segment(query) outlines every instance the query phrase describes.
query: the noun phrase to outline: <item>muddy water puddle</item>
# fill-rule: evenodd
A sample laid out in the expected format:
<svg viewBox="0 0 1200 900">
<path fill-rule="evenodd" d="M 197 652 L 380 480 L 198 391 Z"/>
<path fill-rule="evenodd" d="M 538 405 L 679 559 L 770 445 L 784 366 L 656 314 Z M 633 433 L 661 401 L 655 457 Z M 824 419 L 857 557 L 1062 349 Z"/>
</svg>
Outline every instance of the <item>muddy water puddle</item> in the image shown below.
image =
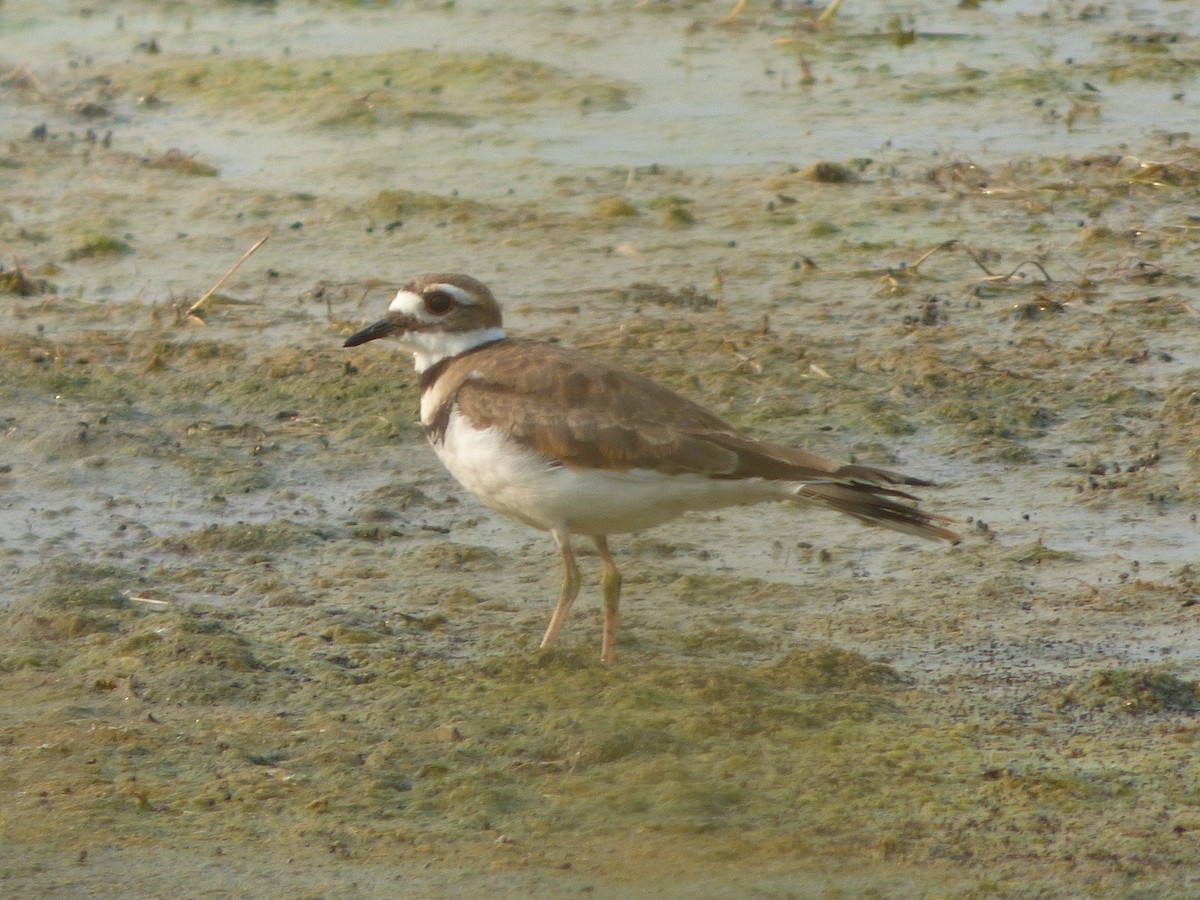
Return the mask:
<svg viewBox="0 0 1200 900">
<path fill-rule="evenodd" d="M 807 9 L 759 10 L 722 22 L 682 8 L 639 11 L 600 7 L 570 11 L 532 4 L 510 5 L 500 12 L 488 4 L 350 10 L 111 6 L 53 15 L 44 5 L 24 18 L 16 14 L 6 30 L 7 58 L 19 62 L 46 58 L 51 72 L 66 63 L 83 68 L 153 60 L 158 53 L 212 61 L 254 58 L 281 68 L 324 57 L 331 67 L 372 54 L 392 54 L 399 79 L 420 54 L 494 54 L 519 45 L 519 54 L 588 79 L 607 79 L 616 110 L 583 93 L 558 109 L 524 109 L 519 86 L 500 115 L 471 115 L 471 110 L 447 109 L 441 128 L 432 108 L 398 132 L 359 134 L 360 141 L 318 131 L 275 142 L 248 117 L 237 124 L 236 101 L 215 118 L 171 110 L 188 104 L 155 94 L 153 80 L 131 99 L 148 107 L 127 112 L 154 130 L 151 138 L 212 155 L 228 178 L 274 184 L 296 177 L 321 183 L 320 170 L 347 160 L 372 161 L 353 145 L 367 142 L 389 156 L 392 172 L 418 166 L 431 185 L 479 189 L 490 173 L 456 168 L 464 158 L 486 163 L 529 157 L 557 164 L 715 166 L 855 158 L 892 145 L 905 150 L 998 159 L 1031 152 L 1058 154 L 1106 151 L 1140 134 L 1188 132 L 1200 111 L 1185 84 L 1200 57 L 1195 41 L 1194 9 L 1164 0 L 1096 9 L 1066 2 L 982 3 L 974 10 L 897 3 L 877 5 L 869 18 L 846 14 L 836 29 L 817 30 Z M 382 71 L 363 81 L 362 105 L 369 110 L 372 90 L 383 98 L 394 83 Z M 301 109 L 285 130 L 304 125 Z"/>
</svg>

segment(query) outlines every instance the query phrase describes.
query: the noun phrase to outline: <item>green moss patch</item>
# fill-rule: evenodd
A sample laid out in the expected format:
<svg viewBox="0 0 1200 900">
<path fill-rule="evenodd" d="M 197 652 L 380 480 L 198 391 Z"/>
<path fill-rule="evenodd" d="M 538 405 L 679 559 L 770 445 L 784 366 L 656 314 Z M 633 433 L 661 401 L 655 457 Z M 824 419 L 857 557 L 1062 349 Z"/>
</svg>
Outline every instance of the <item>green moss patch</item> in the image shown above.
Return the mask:
<svg viewBox="0 0 1200 900">
<path fill-rule="evenodd" d="M 1197 682 L 1182 679 L 1168 668 L 1157 667 L 1126 669 L 1105 669 L 1072 684 L 1062 695 L 1062 706 L 1127 712 L 1133 714 L 1169 711 L 1193 712 L 1200 709 L 1200 686 Z"/>
<path fill-rule="evenodd" d="M 479 115 L 519 114 L 546 104 L 597 109 L 620 109 L 628 105 L 629 87 L 616 81 L 570 75 L 549 65 L 504 54 L 456 53 L 425 48 L 420 54 L 409 51 L 348 57 L 289 58 L 272 60 L 218 56 L 199 59 L 158 57 L 142 61 L 136 71 L 115 73 L 117 78 L 142 95 L 186 98 L 254 116 L 288 120 L 308 127 L 333 127 L 410 124 L 416 122 L 457 126 L 469 124 Z"/>
</svg>

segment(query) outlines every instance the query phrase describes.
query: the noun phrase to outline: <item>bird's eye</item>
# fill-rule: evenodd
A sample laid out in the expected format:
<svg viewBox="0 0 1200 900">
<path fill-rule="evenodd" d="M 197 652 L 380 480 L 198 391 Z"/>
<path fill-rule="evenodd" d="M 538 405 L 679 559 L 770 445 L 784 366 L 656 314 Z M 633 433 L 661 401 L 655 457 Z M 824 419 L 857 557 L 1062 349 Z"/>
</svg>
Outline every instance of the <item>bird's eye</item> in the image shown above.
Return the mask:
<svg viewBox="0 0 1200 900">
<path fill-rule="evenodd" d="M 424 306 L 426 311 L 431 314 L 437 316 L 441 316 L 447 313 L 454 307 L 455 303 L 454 298 L 448 293 L 444 291 L 436 290 L 429 293 L 424 296 Z"/>
</svg>

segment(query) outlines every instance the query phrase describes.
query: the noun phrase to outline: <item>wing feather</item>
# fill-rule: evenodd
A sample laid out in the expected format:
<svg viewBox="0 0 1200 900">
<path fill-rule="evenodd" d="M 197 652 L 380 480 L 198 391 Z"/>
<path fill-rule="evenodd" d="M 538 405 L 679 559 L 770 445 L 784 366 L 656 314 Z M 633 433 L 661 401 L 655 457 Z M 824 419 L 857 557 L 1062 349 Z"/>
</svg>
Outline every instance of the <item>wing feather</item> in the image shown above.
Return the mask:
<svg viewBox="0 0 1200 900">
<path fill-rule="evenodd" d="M 646 378 L 546 343 L 507 341 L 483 354 L 458 358 L 441 377 L 456 379 L 457 389 L 447 393 L 476 427 L 502 426 L 515 440 L 564 465 L 622 470 L 641 468 L 675 474 L 687 472 L 733 476 L 738 466 L 738 451 L 709 439 L 716 434 L 737 438 L 737 431 L 707 410 Z"/>
<path fill-rule="evenodd" d="M 542 342 L 507 340 L 453 359 L 437 379 L 446 408 L 433 417 L 435 422 L 447 420 L 451 403 L 477 428 L 501 427 L 515 440 L 562 465 L 625 471 L 636 468 L 671 474 L 693 473 L 719 478 L 757 478 L 794 485 L 794 497 L 831 508 L 863 521 L 924 538 L 959 542 L 957 534 L 937 523 L 954 521 L 916 508 L 914 496 L 896 486 L 928 485 L 924 480 L 882 468 L 845 464 L 802 450 L 752 439 L 699 405 L 646 378 L 592 358 Z"/>
</svg>

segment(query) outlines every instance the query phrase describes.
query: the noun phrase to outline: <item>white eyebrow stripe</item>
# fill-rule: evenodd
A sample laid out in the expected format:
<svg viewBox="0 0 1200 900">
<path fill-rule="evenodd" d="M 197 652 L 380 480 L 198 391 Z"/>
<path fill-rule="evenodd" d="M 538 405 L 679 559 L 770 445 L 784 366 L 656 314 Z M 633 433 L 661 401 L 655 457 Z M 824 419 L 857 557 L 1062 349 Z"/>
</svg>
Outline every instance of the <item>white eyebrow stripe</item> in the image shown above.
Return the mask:
<svg viewBox="0 0 1200 900">
<path fill-rule="evenodd" d="M 451 295 L 459 304 L 475 306 L 478 305 L 474 296 L 469 292 L 456 285 L 444 283 L 437 283 L 426 286 L 426 290 L 437 290 Z"/>
</svg>

